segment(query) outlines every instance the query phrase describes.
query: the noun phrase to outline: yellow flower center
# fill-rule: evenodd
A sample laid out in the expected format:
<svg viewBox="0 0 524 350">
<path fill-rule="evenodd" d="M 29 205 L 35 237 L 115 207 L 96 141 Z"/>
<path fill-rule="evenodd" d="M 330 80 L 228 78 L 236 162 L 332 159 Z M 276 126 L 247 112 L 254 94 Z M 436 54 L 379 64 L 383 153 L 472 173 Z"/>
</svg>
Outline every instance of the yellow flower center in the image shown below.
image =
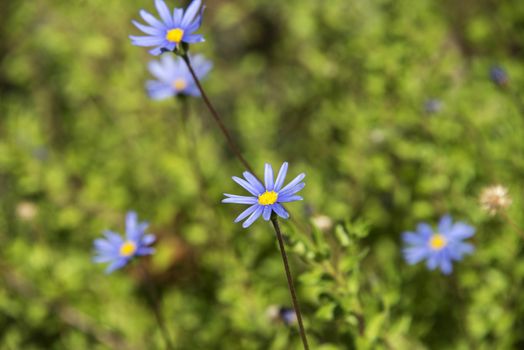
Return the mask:
<svg viewBox="0 0 524 350">
<path fill-rule="evenodd" d="M 171 42 L 177 43 L 177 44 L 181 42 L 182 39 L 185 31 L 179 28 L 175 28 L 168 31 L 166 35 L 166 39 Z"/>
<path fill-rule="evenodd" d="M 128 257 L 134 254 L 135 253 L 137 248 L 135 243 L 131 241 L 125 241 L 121 246 L 119 251 L 120 255 L 124 257 Z"/>
<path fill-rule="evenodd" d="M 277 202 L 278 196 L 278 195 L 276 192 L 272 191 L 266 191 L 265 193 L 261 194 L 258 198 L 258 203 L 261 205 L 271 205 Z"/>
<path fill-rule="evenodd" d="M 185 79 L 177 79 L 172 82 L 172 86 L 175 90 L 180 91 L 184 90 L 187 86 L 187 83 Z"/>
<path fill-rule="evenodd" d="M 442 249 L 447 245 L 447 241 L 445 237 L 442 234 L 436 233 L 430 238 L 429 245 L 432 250 L 438 251 Z"/>
</svg>

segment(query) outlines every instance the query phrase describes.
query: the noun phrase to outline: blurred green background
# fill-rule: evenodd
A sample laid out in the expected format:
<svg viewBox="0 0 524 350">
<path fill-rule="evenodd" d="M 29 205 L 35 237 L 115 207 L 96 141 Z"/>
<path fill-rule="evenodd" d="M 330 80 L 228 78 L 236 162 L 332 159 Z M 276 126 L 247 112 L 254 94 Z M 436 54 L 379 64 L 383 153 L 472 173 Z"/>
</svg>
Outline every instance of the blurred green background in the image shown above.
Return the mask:
<svg viewBox="0 0 524 350">
<path fill-rule="evenodd" d="M 204 86 L 249 159 L 261 176 L 264 162 L 278 166 L 284 161 L 290 161 L 290 177 L 306 171 L 305 201 L 288 205 L 294 220 L 283 223 L 312 349 L 524 349 L 523 241 L 506 221 L 486 216 L 477 205 L 482 187 L 500 182 L 509 188 L 514 202 L 507 215 L 520 227 L 524 227 L 522 195 L 524 167 L 524 1 L 337 0 L 323 1 L 301 0 L 208 0 L 202 30 L 207 42 L 192 47 L 192 52 L 205 54 L 215 65 Z M 268 316 L 271 306 L 291 306 L 280 256 L 271 226 L 260 220 L 247 231 L 232 223 L 243 207 L 220 204 L 223 192 L 242 193 L 230 177 L 245 171 L 230 153 L 202 101 L 191 98 L 185 108 L 179 100 L 149 101 L 143 83 L 150 78 L 146 65 L 152 58 L 145 49 L 132 46 L 127 35 L 140 33 L 131 23 L 142 7 L 156 14 L 152 1 L 36 0 L 0 2 L 0 275 L 0 349 L 164 349 L 163 341 L 146 299 L 146 282 L 135 265 L 107 276 L 102 266 L 91 263 L 93 241 L 105 228 L 123 232 L 125 211 L 135 209 L 158 237 L 155 257 L 143 259 L 162 298 L 162 308 L 177 349 L 301 349 L 297 330 Z M 402 262 L 400 234 L 420 221 L 435 223 L 445 212 L 476 227 L 476 253 L 458 264 L 450 277 Z M 493 64 L 503 67 L 510 78 L 506 84 L 495 84 L 488 75 Z M 429 100 L 436 100 L 439 108 L 427 110 Z M 167 0 L 169 7 L 186 3 Z M 330 225 L 318 225 L 319 217 Z"/>
</svg>

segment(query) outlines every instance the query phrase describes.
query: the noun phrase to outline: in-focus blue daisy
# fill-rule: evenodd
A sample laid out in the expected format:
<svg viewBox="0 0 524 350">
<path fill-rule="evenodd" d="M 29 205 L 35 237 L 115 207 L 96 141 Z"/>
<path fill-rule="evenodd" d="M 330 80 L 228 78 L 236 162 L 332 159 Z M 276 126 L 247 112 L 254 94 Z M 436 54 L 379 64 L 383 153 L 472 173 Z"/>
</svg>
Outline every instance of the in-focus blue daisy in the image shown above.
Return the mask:
<svg viewBox="0 0 524 350">
<path fill-rule="evenodd" d="M 426 260 L 427 267 L 432 270 L 438 268 L 446 275 L 452 273 L 452 262 L 462 260 L 463 256 L 472 253 L 474 249 L 471 244 L 462 241 L 474 235 L 475 231 L 473 227 L 461 222 L 453 223 L 451 216 L 445 215 L 441 219 L 438 225 L 438 230 L 434 231 L 431 226 L 426 223 L 420 223 L 417 227 L 416 232 L 404 232 L 402 236 L 404 242 L 407 246 L 403 250 L 405 260 L 410 264 L 415 264 L 423 260 Z"/>
<path fill-rule="evenodd" d="M 163 0 L 155 0 L 155 6 L 160 16 L 160 20 L 145 10 L 141 10 L 140 14 L 143 19 L 148 25 L 144 25 L 136 21 L 132 21 L 135 26 L 147 35 L 145 36 L 130 36 L 133 45 L 145 47 L 156 47 L 149 52 L 154 55 L 158 55 L 165 51 L 173 51 L 182 43 L 192 44 L 204 41 L 203 35 L 193 33 L 198 30 L 201 25 L 203 12 L 205 7 L 201 5 L 201 0 L 193 0 L 186 10 L 179 8 L 175 8 L 172 14 Z"/>
<path fill-rule="evenodd" d="M 288 163 L 284 162 L 275 181 L 273 170 L 270 164 L 265 163 L 265 186 L 252 174 L 247 171 L 243 173 L 245 180 L 238 177 L 233 177 L 233 180 L 253 195 L 251 196 L 241 196 L 228 194 L 224 194 L 227 198 L 221 201 L 225 203 L 247 204 L 251 206 L 243 212 L 236 218 L 235 223 L 247 218 L 242 225 L 245 228 L 249 227 L 252 223 L 262 215 L 264 219 L 269 222 L 272 212 L 285 219 L 289 218 L 289 215 L 281 203 L 285 203 L 302 200 L 296 193 L 303 189 L 306 185 L 302 181 L 305 176 L 304 172 L 291 181 L 287 186 L 283 187 L 288 168 Z"/>
<path fill-rule="evenodd" d="M 142 222 L 138 222 L 137 214 L 134 212 L 128 212 L 126 216 L 126 234 L 124 238 L 118 234 L 108 230 L 104 232 L 105 239 L 98 239 L 94 240 L 95 256 L 92 260 L 97 263 L 110 263 L 105 273 L 110 273 L 125 266 L 130 260 L 136 256 L 150 255 L 154 253 L 154 249 L 149 247 L 156 239 L 154 235 L 145 233 L 149 224 Z"/>
<path fill-rule="evenodd" d="M 161 57 L 159 61 L 151 61 L 149 64 L 149 69 L 151 73 L 158 80 L 151 80 L 146 83 L 146 87 L 149 95 L 152 99 L 160 100 L 178 95 L 183 95 L 200 96 L 200 92 L 186 64 L 182 58 L 166 54 Z M 212 63 L 204 58 L 202 55 L 191 56 L 191 63 L 196 74 L 199 80 L 203 79 L 212 68 Z"/>
</svg>

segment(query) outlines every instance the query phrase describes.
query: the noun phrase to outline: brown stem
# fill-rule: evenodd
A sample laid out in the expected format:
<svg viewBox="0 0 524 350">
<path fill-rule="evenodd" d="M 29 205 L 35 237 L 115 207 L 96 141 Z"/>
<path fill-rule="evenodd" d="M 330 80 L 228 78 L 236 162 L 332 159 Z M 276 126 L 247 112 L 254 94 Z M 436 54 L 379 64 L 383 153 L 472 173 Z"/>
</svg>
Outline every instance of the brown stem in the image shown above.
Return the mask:
<svg viewBox="0 0 524 350">
<path fill-rule="evenodd" d="M 147 270 L 143 264 L 139 263 L 139 267 L 143 275 L 150 303 L 158 325 L 160 329 L 166 345 L 166 349 L 170 350 L 174 350 L 169 333 L 167 329 L 163 315 L 158 303 L 158 294 L 152 283 L 152 280 Z"/>
<path fill-rule="evenodd" d="M 275 230 L 275 231 L 279 245 L 286 274 L 289 290 L 292 298 L 293 306 L 295 312 L 297 317 L 301 339 L 305 350 L 309 350 L 309 347 L 305 331 L 302 320 L 302 317 L 293 281 L 288 262 L 287 254 L 286 253 L 284 243 L 277 216 L 273 213 L 271 217 L 271 221 Z"/>
<path fill-rule="evenodd" d="M 191 64 L 189 56 L 187 54 L 183 54 L 182 57 L 186 64 L 198 88 L 205 103 L 226 139 L 231 150 L 238 159 L 244 166 L 247 169 L 254 175 L 255 174 L 248 162 L 244 158 L 241 153 L 237 145 L 234 141 L 232 137 L 222 121 L 220 116 L 210 101 L 201 84 Z"/>
</svg>

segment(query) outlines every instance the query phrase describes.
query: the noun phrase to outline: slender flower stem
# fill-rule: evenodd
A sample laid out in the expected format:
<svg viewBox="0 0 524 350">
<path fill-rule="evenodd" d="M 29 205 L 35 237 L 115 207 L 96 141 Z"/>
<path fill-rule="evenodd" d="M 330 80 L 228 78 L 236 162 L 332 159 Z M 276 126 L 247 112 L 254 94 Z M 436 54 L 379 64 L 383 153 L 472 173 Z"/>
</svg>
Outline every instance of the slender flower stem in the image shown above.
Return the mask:
<svg viewBox="0 0 524 350">
<path fill-rule="evenodd" d="M 292 299 L 294 310 L 296 314 L 298 322 L 300 334 L 302 340 L 303 346 L 305 350 L 309 350 L 309 347 L 305 331 L 302 320 L 302 317 L 293 281 L 288 262 L 287 254 L 286 253 L 284 243 L 277 216 L 273 213 L 271 217 L 271 221 L 275 230 L 275 231 L 279 245 L 286 274 L 289 289 Z"/>
<path fill-rule="evenodd" d="M 524 233 L 522 229 L 513 221 L 505 211 L 501 211 L 501 215 L 504 220 L 505 221 L 512 227 L 514 231 L 518 234 L 524 239 Z"/>
<path fill-rule="evenodd" d="M 187 66 L 198 88 L 205 103 L 214 119 L 217 123 L 221 131 L 224 135 L 227 140 L 229 146 L 231 150 L 242 164 L 253 174 L 255 174 L 250 165 L 245 159 L 242 155 L 239 148 L 233 139 L 231 135 L 225 126 L 220 116 L 209 99 L 202 86 L 191 64 L 189 56 L 186 54 L 181 55 Z"/>
<path fill-rule="evenodd" d="M 165 344 L 167 350 L 175 350 L 173 345 L 168 331 L 166 325 L 161 309 L 158 303 L 158 294 L 152 283 L 151 277 L 147 270 L 143 264 L 139 263 L 139 267 L 142 273 L 145 283 L 150 303 L 158 325 L 161 331 Z"/>
</svg>

